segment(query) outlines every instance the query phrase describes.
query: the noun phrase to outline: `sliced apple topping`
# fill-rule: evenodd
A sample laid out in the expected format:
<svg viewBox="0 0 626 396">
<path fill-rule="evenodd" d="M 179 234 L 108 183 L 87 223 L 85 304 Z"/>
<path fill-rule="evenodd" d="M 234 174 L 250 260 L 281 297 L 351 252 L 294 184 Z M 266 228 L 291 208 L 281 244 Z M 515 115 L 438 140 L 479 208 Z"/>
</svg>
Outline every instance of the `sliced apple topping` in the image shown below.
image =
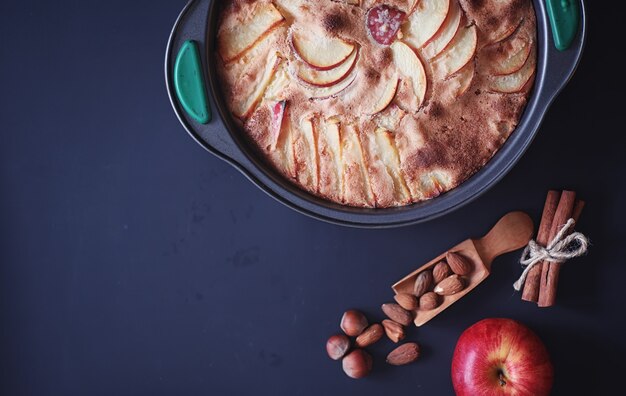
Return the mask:
<svg viewBox="0 0 626 396">
<path fill-rule="evenodd" d="M 275 149 L 277 144 L 280 137 L 281 132 L 283 128 L 283 122 L 287 104 L 287 100 L 282 100 L 275 103 L 271 108 L 271 120 L 270 131 L 272 135 L 271 143 L 272 143 L 271 150 Z"/>
<path fill-rule="evenodd" d="M 341 201 L 343 194 L 343 171 L 341 147 L 341 140 L 340 123 L 333 120 L 328 120 L 320 123 L 318 140 L 319 164 L 320 171 L 319 182 L 319 192 L 324 196 L 332 199 L 336 201 Z"/>
<path fill-rule="evenodd" d="M 419 177 L 419 186 L 423 199 L 433 199 L 449 189 L 448 187 L 451 183 L 452 178 L 448 172 L 443 170 L 435 170 L 426 172 Z"/>
<path fill-rule="evenodd" d="M 422 55 L 427 59 L 433 58 L 446 49 L 453 39 L 461 26 L 462 14 L 463 14 L 461 9 L 457 2 L 453 0 L 450 6 L 450 10 L 443 25 L 439 31 L 428 44 L 423 47 L 421 51 Z"/>
<path fill-rule="evenodd" d="M 259 2 L 251 6 L 254 8 L 245 13 L 243 18 L 237 13 L 230 14 L 232 20 L 225 20 L 221 25 L 217 39 L 218 51 L 226 64 L 240 57 L 247 51 L 268 36 L 272 29 L 282 23 L 283 17 L 273 4 L 264 2 Z"/>
<path fill-rule="evenodd" d="M 532 44 L 526 37 L 515 37 L 513 38 L 493 45 L 486 48 L 481 56 L 485 61 L 487 73 L 494 75 L 502 75 L 511 74 L 521 69 L 525 64 L 531 52 Z"/>
<path fill-rule="evenodd" d="M 524 21 L 522 18 L 517 23 L 513 24 L 504 24 L 500 31 L 493 32 L 490 34 L 493 43 L 497 43 L 505 40 L 509 38 L 520 28 Z"/>
<path fill-rule="evenodd" d="M 276 167 L 284 174 L 295 179 L 296 175 L 296 163 L 294 153 L 292 125 L 291 125 L 287 110 L 288 103 L 286 103 L 283 108 L 282 101 L 272 105 L 272 132 L 276 138 L 274 149 L 269 151 L 270 158 Z"/>
<path fill-rule="evenodd" d="M 356 48 L 344 63 L 334 68 L 327 70 L 320 70 L 312 68 L 304 63 L 298 62 L 296 65 L 296 74 L 299 79 L 309 84 L 319 87 L 327 87 L 339 83 L 348 76 L 353 69 L 357 62 L 358 51 Z"/>
<path fill-rule="evenodd" d="M 347 77 L 340 82 L 336 84 L 326 87 L 309 87 L 305 86 L 306 90 L 310 99 L 325 99 L 335 97 L 346 90 L 355 81 L 357 74 L 353 72 Z"/>
<path fill-rule="evenodd" d="M 308 190 L 314 192 L 318 192 L 318 166 L 317 143 L 317 132 L 313 117 L 306 117 L 301 123 L 299 128 L 292 128 L 293 138 L 293 149 L 296 167 L 295 172 L 296 178 L 299 183 Z"/>
<path fill-rule="evenodd" d="M 269 155 L 272 162 L 281 172 L 291 178 L 295 178 L 296 167 L 293 148 L 291 125 L 287 114 L 288 104 L 287 100 L 282 100 L 270 105 L 271 115 L 270 131 L 272 140 Z"/>
<path fill-rule="evenodd" d="M 427 88 L 427 80 L 425 71 L 422 63 L 414 50 L 404 43 L 396 40 L 391 46 L 393 57 L 393 61 L 400 72 L 405 76 L 409 78 L 412 84 L 414 93 L 418 100 L 418 106 L 422 104 L 424 100 Z"/>
<path fill-rule="evenodd" d="M 392 131 L 397 129 L 402 119 L 407 113 L 398 106 L 392 103 L 387 109 L 380 113 L 376 115 L 375 120 L 376 124 L 381 128 Z"/>
<path fill-rule="evenodd" d="M 328 37 L 316 32 L 303 32 L 299 30 L 292 30 L 290 34 L 291 36 L 291 43 L 295 53 L 300 59 L 314 69 L 323 70 L 332 69 L 345 62 L 356 49 L 354 44 L 347 42 L 341 39 Z"/>
<path fill-rule="evenodd" d="M 288 87 L 291 82 L 290 76 L 287 70 L 287 62 L 281 62 L 277 68 L 270 83 L 265 92 L 264 96 L 264 100 L 275 101 L 280 101 L 285 99 L 285 93 Z"/>
<path fill-rule="evenodd" d="M 489 84 L 489 88 L 493 91 L 503 93 L 514 93 L 522 91 L 535 73 L 536 65 L 536 54 L 532 51 L 531 54 L 526 61 L 523 67 L 517 71 L 511 74 L 491 77 Z"/>
<path fill-rule="evenodd" d="M 475 66 L 474 62 L 470 62 L 458 72 L 455 75 L 451 76 L 448 82 L 452 87 L 451 94 L 453 98 L 457 98 L 463 95 L 468 90 L 472 83 L 475 76 Z"/>
<path fill-rule="evenodd" d="M 367 14 L 367 28 L 372 38 L 378 43 L 384 45 L 389 45 L 397 38 L 397 33 L 405 19 L 406 15 L 404 12 L 386 5 L 379 5 L 370 9 Z"/>
<path fill-rule="evenodd" d="M 474 25 L 460 29 L 453 41 L 446 50 L 443 51 L 434 61 L 433 65 L 438 74 L 446 78 L 460 70 L 472 60 L 475 54 L 477 45 L 477 36 L 476 27 Z"/>
<path fill-rule="evenodd" d="M 374 206 L 375 202 L 371 189 L 362 147 L 358 136 L 359 132 L 356 125 L 350 124 L 342 128 L 341 139 L 341 147 L 343 172 L 342 177 L 344 185 L 343 188 L 344 197 L 343 201 L 360 206 Z"/>
<path fill-rule="evenodd" d="M 381 206 L 386 206 L 410 203 L 411 196 L 401 171 L 400 158 L 395 143 L 395 139 L 393 133 L 383 128 L 377 128 L 374 132 L 367 135 L 368 159 L 372 183 L 372 188 L 377 200 L 377 204 Z"/>
<path fill-rule="evenodd" d="M 442 26 L 450 10 L 450 4 L 452 0 L 420 0 L 417 4 L 408 19 L 408 22 L 403 29 L 404 39 L 407 42 L 415 49 L 419 49 L 426 45 L 435 36 Z"/>
<path fill-rule="evenodd" d="M 234 104 L 234 115 L 241 119 L 245 119 L 249 117 L 258 105 L 263 97 L 267 88 L 271 82 L 283 59 L 279 57 L 277 53 L 271 52 L 269 56 L 261 78 L 256 81 L 256 85 L 251 89 L 252 93 L 243 101 Z"/>
<path fill-rule="evenodd" d="M 383 90 L 377 100 L 370 114 L 373 115 L 377 114 L 387 109 L 393 100 L 397 92 L 400 83 L 400 79 L 395 75 L 389 82 L 389 83 L 384 85 Z"/>
</svg>

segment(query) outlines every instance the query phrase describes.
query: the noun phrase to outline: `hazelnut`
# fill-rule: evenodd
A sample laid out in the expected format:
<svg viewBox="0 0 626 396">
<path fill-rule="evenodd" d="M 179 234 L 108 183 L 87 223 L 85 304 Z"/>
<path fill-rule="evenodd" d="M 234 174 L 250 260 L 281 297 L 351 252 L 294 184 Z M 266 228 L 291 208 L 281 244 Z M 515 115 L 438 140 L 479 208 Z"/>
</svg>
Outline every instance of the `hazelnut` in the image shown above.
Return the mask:
<svg viewBox="0 0 626 396">
<path fill-rule="evenodd" d="M 338 360 L 342 358 L 346 353 L 350 347 L 350 341 L 347 336 L 342 334 L 337 334 L 339 335 L 334 335 L 329 338 L 326 344 L 326 349 L 329 357 L 334 360 Z"/>
<path fill-rule="evenodd" d="M 346 335 L 355 337 L 361 334 L 364 329 L 368 327 L 368 322 L 365 316 L 361 312 L 354 310 L 347 310 L 343 315 L 340 326 Z"/>
<path fill-rule="evenodd" d="M 368 375 L 372 368 L 372 358 L 368 353 L 361 349 L 355 349 L 343 358 L 342 362 L 342 366 L 345 373 L 350 377 L 356 379 L 362 378 Z"/>
</svg>

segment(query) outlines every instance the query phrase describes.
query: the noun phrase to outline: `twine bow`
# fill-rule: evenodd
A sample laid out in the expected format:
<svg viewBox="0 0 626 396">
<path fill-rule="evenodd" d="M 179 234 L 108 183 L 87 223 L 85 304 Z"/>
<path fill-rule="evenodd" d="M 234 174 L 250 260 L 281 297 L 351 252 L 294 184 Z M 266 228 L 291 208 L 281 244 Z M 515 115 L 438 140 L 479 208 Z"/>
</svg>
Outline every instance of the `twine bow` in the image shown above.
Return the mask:
<svg viewBox="0 0 626 396">
<path fill-rule="evenodd" d="M 589 241 L 587 237 L 578 231 L 568 235 L 569 230 L 575 225 L 575 220 L 570 218 L 554 238 L 546 247 L 539 245 L 535 240 L 531 240 L 523 252 L 520 261 L 521 266 L 526 267 L 520 277 L 513 286 L 516 291 L 520 291 L 530 270 L 537 264 L 543 261 L 562 263 L 572 258 L 578 257 L 585 254 L 588 249 Z"/>
</svg>

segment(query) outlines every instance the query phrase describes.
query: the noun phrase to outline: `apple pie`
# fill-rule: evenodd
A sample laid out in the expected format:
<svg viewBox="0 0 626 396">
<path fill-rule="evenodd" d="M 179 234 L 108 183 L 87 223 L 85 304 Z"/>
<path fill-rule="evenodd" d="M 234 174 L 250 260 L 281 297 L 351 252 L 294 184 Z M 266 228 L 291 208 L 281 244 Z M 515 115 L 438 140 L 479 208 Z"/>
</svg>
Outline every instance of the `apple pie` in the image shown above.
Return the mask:
<svg viewBox="0 0 626 396">
<path fill-rule="evenodd" d="M 483 167 L 504 143 L 519 122 L 533 85 L 536 68 L 536 20 L 532 0 L 229 0 L 221 3 L 217 42 L 217 68 L 226 104 L 258 151 L 282 175 L 310 193 L 341 204 L 362 207 L 394 207 L 430 199 L 454 188 Z"/>
</svg>

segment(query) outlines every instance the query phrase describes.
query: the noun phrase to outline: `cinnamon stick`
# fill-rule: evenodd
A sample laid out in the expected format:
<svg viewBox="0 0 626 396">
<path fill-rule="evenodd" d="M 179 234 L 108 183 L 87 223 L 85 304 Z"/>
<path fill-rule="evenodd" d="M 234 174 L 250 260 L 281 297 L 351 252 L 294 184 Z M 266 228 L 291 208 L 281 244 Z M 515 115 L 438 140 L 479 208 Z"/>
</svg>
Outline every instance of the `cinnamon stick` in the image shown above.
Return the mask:
<svg viewBox="0 0 626 396">
<path fill-rule="evenodd" d="M 537 243 L 543 246 L 547 245 L 552 224 L 560 197 L 561 193 L 555 190 L 550 190 L 547 195 L 542 214 L 538 232 L 536 239 Z M 543 263 L 537 263 L 528 273 L 525 282 L 522 295 L 522 299 L 526 301 L 534 302 L 538 301 L 542 268 Z"/>
<path fill-rule="evenodd" d="M 539 307 L 548 307 L 554 305 L 556 297 L 556 291 L 558 279 L 558 273 L 560 269 L 560 263 L 543 262 L 540 283 L 540 288 L 538 302 Z M 550 232 L 549 241 L 552 241 L 561 229 L 573 215 L 576 204 L 576 193 L 572 191 L 563 191 L 553 221 Z M 578 211 L 582 211 L 581 207 Z"/>
</svg>

